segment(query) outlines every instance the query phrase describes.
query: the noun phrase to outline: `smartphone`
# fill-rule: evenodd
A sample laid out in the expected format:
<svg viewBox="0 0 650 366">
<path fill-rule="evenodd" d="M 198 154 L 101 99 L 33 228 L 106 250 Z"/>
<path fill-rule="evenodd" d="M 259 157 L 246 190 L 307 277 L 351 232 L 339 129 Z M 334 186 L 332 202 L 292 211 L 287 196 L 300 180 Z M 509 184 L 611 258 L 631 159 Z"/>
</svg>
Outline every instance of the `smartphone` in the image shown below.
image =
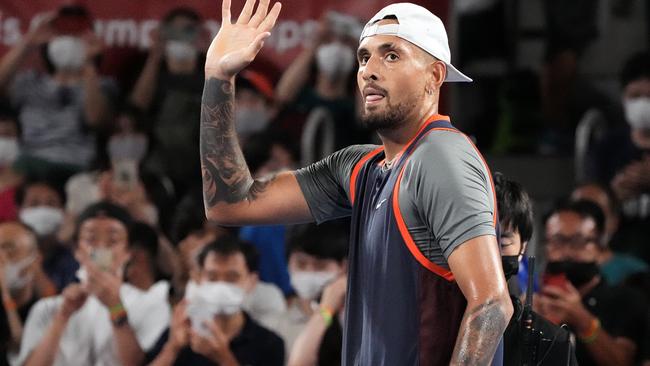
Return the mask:
<svg viewBox="0 0 650 366">
<path fill-rule="evenodd" d="M 134 160 L 118 160 L 113 162 L 113 180 L 116 185 L 130 190 L 134 189 L 137 185 L 139 180 L 138 167 L 138 162 Z"/>
<path fill-rule="evenodd" d="M 561 288 L 566 289 L 569 281 L 568 280 L 565 273 L 545 273 L 543 276 L 543 286 L 552 286 Z"/>
<path fill-rule="evenodd" d="M 96 248 L 91 251 L 91 259 L 101 270 L 105 271 L 109 271 L 113 269 L 113 253 L 110 249 L 104 248 Z"/>
</svg>

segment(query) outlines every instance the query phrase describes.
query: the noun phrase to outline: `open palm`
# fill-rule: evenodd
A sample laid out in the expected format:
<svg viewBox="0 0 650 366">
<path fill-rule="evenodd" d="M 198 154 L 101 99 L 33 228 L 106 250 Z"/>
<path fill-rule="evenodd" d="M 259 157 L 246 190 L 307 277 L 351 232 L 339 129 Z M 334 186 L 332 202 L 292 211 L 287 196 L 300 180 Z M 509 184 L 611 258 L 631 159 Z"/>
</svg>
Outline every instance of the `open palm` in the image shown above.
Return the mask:
<svg viewBox="0 0 650 366">
<path fill-rule="evenodd" d="M 270 0 L 260 0 L 256 10 L 253 15 L 254 6 L 257 0 L 247 0 L 239 17 L 235 24 L 231 23 L 230 0 L 223 0 L 222 7 L 222 25 L 217 35 L 212 41 L 207 53 L 205 67 L 206 77 L 216 77 L 222 79 L 229 79 L 251 63 L 263 45 L 266 38 L 270 36 L 270 31 L 273 27 L 278 17 L 282 5 L 277 1 L 269 12 L 268 8 Z"/>
</svg>

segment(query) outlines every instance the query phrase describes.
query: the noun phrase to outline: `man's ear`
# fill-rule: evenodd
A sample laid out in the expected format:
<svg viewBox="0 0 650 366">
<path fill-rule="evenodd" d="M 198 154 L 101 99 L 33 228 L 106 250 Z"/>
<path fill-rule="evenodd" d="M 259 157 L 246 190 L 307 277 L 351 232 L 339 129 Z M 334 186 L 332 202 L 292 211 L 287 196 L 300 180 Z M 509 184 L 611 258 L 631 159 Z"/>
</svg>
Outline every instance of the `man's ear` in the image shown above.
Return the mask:
<svg viewBox="0 0 650 366">
<path fill-rule="evenodd" d="M 428 69 L 428 74 L 430 77 L 427 84 L 427 88 L 431 88 L 431 90 L 436 91 L 440 89 L 446 77 L 446 72 L 447 72 L 445 63 L 434 58 L 431 58 L 431 60 L 427 67 Z"/>
</svg>

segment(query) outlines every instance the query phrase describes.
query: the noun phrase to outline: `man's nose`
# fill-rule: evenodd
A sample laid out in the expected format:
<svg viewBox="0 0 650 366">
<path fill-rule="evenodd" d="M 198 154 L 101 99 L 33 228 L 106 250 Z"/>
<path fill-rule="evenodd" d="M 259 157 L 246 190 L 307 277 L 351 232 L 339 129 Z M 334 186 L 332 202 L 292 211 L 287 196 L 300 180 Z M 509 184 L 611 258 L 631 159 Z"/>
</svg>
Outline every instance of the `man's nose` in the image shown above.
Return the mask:
<svg viewBox="0 0 650 366">
<path fill-rule="evenodd" d="M 371 81 L 369 80 L 375 81 L 379 80 L 379 67 L 377 62 L 379 58 L 375 57 L 370 57 L 366 63 L 361 70 L 361 75 L 364 81 Z"/>
</svg>

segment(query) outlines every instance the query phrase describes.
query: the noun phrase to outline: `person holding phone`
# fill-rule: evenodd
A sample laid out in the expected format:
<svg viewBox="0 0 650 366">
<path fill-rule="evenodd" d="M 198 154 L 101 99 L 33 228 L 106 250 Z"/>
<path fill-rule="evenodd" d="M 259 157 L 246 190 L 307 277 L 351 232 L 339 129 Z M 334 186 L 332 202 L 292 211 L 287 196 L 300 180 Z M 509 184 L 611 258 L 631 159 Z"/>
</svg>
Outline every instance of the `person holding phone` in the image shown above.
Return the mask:
<svg viewBox="0 0 650 366">
<path fill-rule="evenodd" d="M 154 359 L 149 366 L 196 366 L 217 364 L 223 366 L 243 365 L 260 366 L 280 366 L 284 364 L 284 343 L 278 335 L 261 326 L 243 309 L 246 290 L 254 285 L 255 279 L 251 271 L 252 261 L 245 243 L 234 237 L 224 236 L 204 247 L 198 255 L 199 282 L 189 281 L 184 298 L 175 308 L 170 327 L 160 338 L 148 357 Z"/>
<path fill-rule="evenodd" d="M 95 137 L 92 131 L 105 125 L 112 109 L 112 101 L 117 93 L 116 85 L 98 74 L 97 63 L 104 47 L 93 31 L 92 17 L 84 7 L 71 5 L 62 7 L 56 12 L 47 14 L 11 49 L 0 59 L 0 90 L 11 99 L 12 104 L 20 111 L 19 118 L 22 130 L 22 140 L 21 155 L 15 165 L 32 175 L 37 174 L 55 176 L 63 181 L 76 172 L 89 166 L 95 155 Z M 43 59 L 48 73 L 31 70 L 19 72 L 20 67 L 38 50 Z"/>
<path fill-rule="evenodd" d="M 127 211 L 120 207 L 107 202 L 100 202 L 87 208 L 78 217 L 75 236 L 77 245 L 75 255 L 82 265 L 78 275 L 81 282 L 67 286 L 61 295 L 40 300 L 34 306 L 27 319 L 17 363 L 23 365 L 138 365 L 144 360 L 145 352 L 150 349 L 169 323 L 171 310 L 168 301 L 169 285 L 164 281 L 134 281 L 126 284 L 124 279 L 127 263 L 131 260 L 130 239 L 129 233 L 133 222 Z M 138 265 L 137 258 L 134 265 Z"/>
<path fill-rule="evenodd" d="M 604 215 L 596 204 L 585 200 L 559 204 L 545 219 L 545 242 L 544 249 L 547 261 L 541 292 L 535 300 L 536 310 L 543 316 L 557 324 L 567 324 L 578 340 L 576 347 L 576 357 L 580 365 L 632 365 L 640 355 L 643 338 L 647 337 L 645 323 L 648 312 L 647 300 L 644 296 L 629 288 L 610 286 L 603 281 L 597 263 L 600 253 L 599 245 L 604 232 Z"/>
</svg>

